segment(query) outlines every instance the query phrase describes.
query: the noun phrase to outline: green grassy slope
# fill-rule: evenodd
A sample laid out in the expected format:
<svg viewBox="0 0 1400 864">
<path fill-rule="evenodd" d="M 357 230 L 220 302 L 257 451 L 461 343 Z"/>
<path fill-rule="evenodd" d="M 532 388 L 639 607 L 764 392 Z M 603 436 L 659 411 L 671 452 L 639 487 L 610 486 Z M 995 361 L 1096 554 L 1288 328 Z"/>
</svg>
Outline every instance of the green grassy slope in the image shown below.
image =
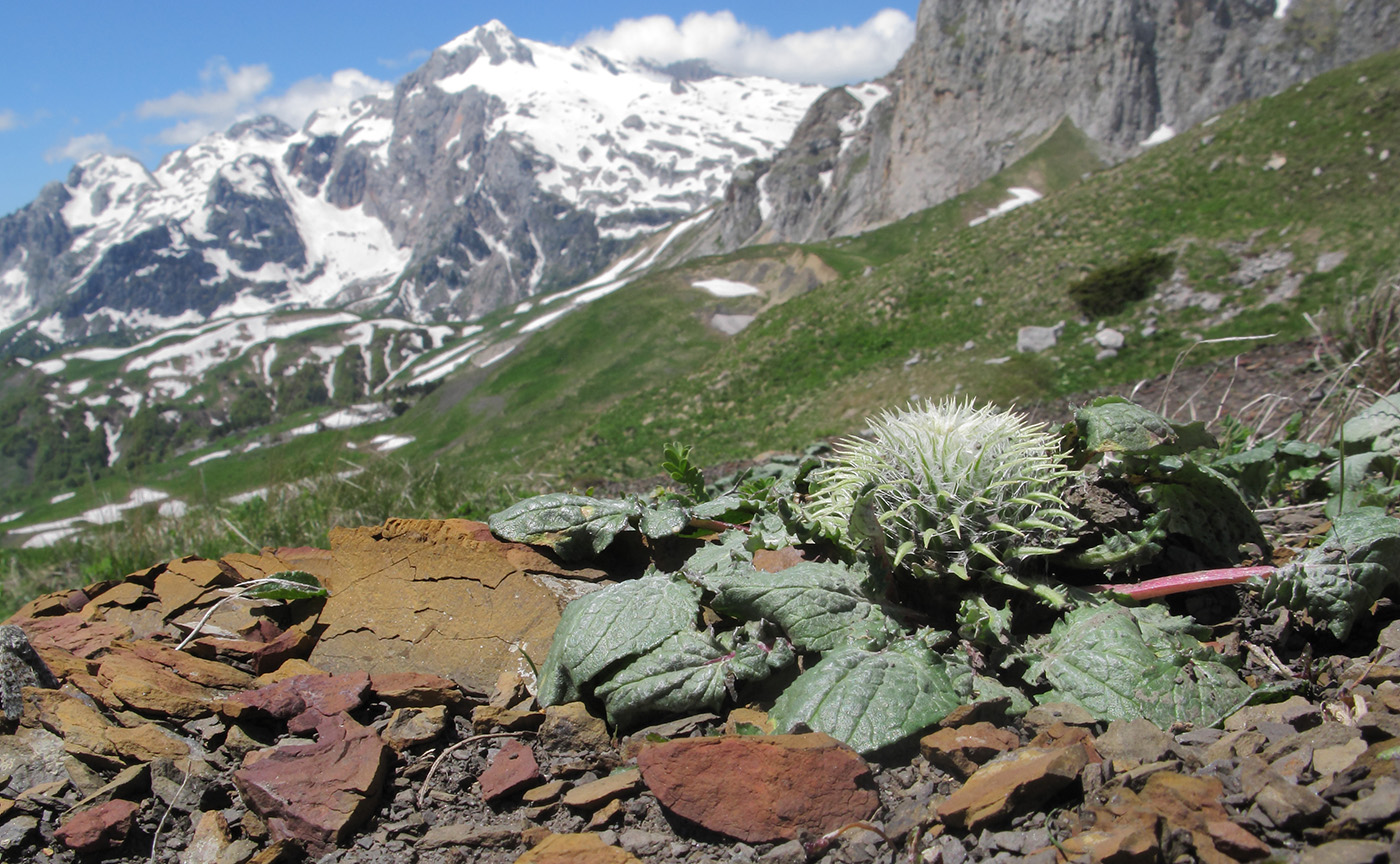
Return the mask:
<svg viewBox="0 0 1400 864">
<path fill-rule="evenodd" d="M 1130 161 L 1088 177 L 1037 202 L 972 228 L 966 222 L 1003 198 L 1004 188 L 1051 176 L 1062 185 L 1086 168 L 1087 156 L 1064 128 L 1040 151 L 967 195 L 878 231 L 813 247 L 845 278 L 771 309 L 736 337 L 670 344 L 647 335 L 652 327 L 671 330 L 694 311 L 673 277 L 645 280 L 596 303 L 587 316 L 568 318 L 531 343 L 525 354 L 482 386 L 499 393 L 531 367 L 541 374 L 556 360 L 569 365 L 570 382 L 547 411 L 517 394 L 542 390 L 517 384 L 515 405 L 537 413 L 512 419 L 508 441 L 494 440 L 477 416 L 435 422 L 467 429 L 441 453 L 468 448 L 488 461 L 519 456 L 538 471 L 583 479 L 649 472 L 666 440 L 696 441 L 705 460 L 737 458 L 860 428 L 865 416 L 913 398 L 959 393 L 1003 403 L 1023 403 L 1165 372 L 1183 349 L 1202 338 L 1271 334 L 1283 341 L 1307 334 L 1302 312 L 1340 303 L 1400 271 L 1400 56 L 1390 53 L 1258 102 L 1239 107 Z M 1083 344 L 1099 322 L 1082 320 L 1065 289 L 1095 268 L 1119 262 L 1145 249 L 1172 253 L 1191 290 L 1221 294 L 1223 306 L 1214 312 L 1139 301 L 1105 322 L 1128 333 L 1128 344 L 1115 359 L 1096 361 L 1097 345 Z M 1015 353 L 1017 328 L 1061 321 L 1067 326 L 1056 350 L 1033 356 Z M 1292 264 L 1244 287 L 1230 279 L 1248 259 L 1279 252 L 1292 253 Z M 1295 300 L 1260 305 L 1289 272 L 1303 277 Z M 621 345 L 599 330 L 627 321 L 652 325 L 629 333 Z M 1319 254 L 1345 252 L 1343 264 L 1327 273 L 1315 272 Z M 1196 361 L 1239 348 L 1228 344 L 1194 350 Z M 1149 339 L 1138 334 L 1149 317 L 1157 329 Z M 425 416 L 437 410 L 429 400 L 413 412 Z M 642 362 L 655 372 L 635 374 Z"/>
</svg>

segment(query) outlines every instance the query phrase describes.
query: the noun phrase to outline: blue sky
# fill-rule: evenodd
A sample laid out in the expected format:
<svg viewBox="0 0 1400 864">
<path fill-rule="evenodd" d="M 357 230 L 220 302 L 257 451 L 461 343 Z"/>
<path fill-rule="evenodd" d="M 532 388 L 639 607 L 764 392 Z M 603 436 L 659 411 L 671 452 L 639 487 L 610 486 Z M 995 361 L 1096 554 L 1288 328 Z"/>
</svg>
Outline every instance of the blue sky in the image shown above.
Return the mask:
<svg viewBox="0 0 1400 864">
<path fill-rule="evenodd" d="M 831 84 L 868 78 L 887 72 L 912 37 L 918 0 L 765 2 L 725 7 L 662 0 L 646 3 L 623 0 L 516 2 L 371 2 L 367 0 L 241 0 L 237 2 L 50 0 L 44 3 L 9 4 L 0 43 L 0 216 L 30 202 L 46 182 L 63 179 L 76 158 L 95 151 L 128 153 L 153 166 L 163 154 L 251 113 L 275 113 L 289 120 L 329 101 L 345 101 L 393 82 L 419 64 L 432 49 L 479 24 L 498 18 L 520 37 L 565 45 L 584 41 L 610 53 L 670 60 L 703 55 L 720 70 Z"/>
</svg>

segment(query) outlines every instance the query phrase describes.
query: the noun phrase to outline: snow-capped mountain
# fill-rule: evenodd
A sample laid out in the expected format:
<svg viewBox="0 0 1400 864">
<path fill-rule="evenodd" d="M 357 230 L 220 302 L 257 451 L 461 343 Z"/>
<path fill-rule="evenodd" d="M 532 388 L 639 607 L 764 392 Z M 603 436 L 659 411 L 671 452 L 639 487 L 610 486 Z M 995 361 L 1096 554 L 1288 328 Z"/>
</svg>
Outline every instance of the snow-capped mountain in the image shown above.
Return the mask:
<svg viewBox="0 0 1400 864">
<path fill-rule="evenodd" d="M 10 342 L 65 343 L 114 329 L 147 333 L 215 318 L 297 308 L 372 310 L 421 322 L 471 318 L 540 293 L 577 286 L 605 269 L 638 236 L 692 215 L 719 201 L 733 172 L 746 162 L 770 156 L 784 145 L 821 88 L 716 74 L 697 62 L 664 68 L 611 59 L 591 49 L 566 48 L 520 39 L 494 20 L 447 43 L 393 89 L 338 110 L 314 113 L 298 131 L 270 117 L 246 121 L 165 158 L 152 172 L 128 157 L 99 155 L 79 163 L 64 184 L 50 184 L 32 204 L 0 220 L 0 331 L 12 327 Z"/>
</svg>

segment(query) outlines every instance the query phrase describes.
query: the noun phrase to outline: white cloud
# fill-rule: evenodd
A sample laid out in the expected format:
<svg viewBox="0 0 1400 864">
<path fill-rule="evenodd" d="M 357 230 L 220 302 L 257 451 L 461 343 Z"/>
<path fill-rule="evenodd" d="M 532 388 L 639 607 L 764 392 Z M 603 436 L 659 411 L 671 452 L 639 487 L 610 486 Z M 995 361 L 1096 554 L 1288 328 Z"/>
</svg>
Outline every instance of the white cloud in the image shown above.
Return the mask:
<svg viewBox="0 0 1400 864">
<path fill-rule="evenodd" d="M 71 138 L 63 145 L 52 148 L 45 152 L 44 157 L 45 161 L 51 164 L 67 160 L 79 161 L 95 153 L 104 152 L 110 152 L 115 149 L 113 144 L 105 133 L 92 133 Z"/>
<path fill-rule="evenodd" d="M 179 118 L 178 122 L 162 130 L 157 136 L 165 143 L 177 145 L 190 144 L 213 132 L 223 131 L 237 121 L 269 113 L 298 128 L 312 111 L 343 105 L 363 96 L 381 91 L 392 86 L 354 69 L 336 71 L 329 80 L 318 77 L 301 79 L 279 94 L 268 94 L 274 76 L 265 64 L 243 65 L 234 70 L 222 56 L 211 59 L 199 76 L 206 86 L 200 93 L 178 92 L 166 97 L 141 103 L 136 112 L 141 117 Z"/>
<path fill-rule="evenodd" d="M 871 79 L 889 73 L 915 36 L 915 23 L 903 11 L 885 8 L 857 27 L 835 27 L 774 37 L 737 20 L 731 11 L 690 13 L 680 24 L 664 14 L 620 21 L 612 29 L 592 31 L 577 42 L 609 54 L 631 59 L 643 58 L 663 63 L 702 57 L 716 69 L 733 74 L 757 74 L 797 82 L 833 85 Z"/>
<path fill-rule="evenodd" d="M 310 114 L 319 109 L 342 106 L 368 95 L 381 92 L 391 88 L 392 84 L 378 80 L 356 69 L 345 69 L 333 73 L 329 81 L 318 77 L 303 79 L 293 84 L 281 95 L 264 99 L 260 102 L 257 114 L 271 114 L 296 127 L 300 127 Z"/>
<path fill-rule="evenodd" d="M 0 132 L 11 130 L 19 126 L 19 120 L 15 113 L 11 110 L 2 110 L 0 113 Z"/>
</svg>

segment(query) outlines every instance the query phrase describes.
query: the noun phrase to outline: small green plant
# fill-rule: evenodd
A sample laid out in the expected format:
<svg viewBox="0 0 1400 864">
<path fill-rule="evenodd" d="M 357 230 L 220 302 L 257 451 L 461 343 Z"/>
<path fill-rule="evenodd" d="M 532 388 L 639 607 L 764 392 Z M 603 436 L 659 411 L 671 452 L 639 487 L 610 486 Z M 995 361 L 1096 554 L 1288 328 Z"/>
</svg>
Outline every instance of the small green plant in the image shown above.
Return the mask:
<svg viewBox="0 0 1400 864">
<path fill-rule="evenodd" d="M 874 420 L 875 440 L 845 442 L 822 471 L 778 473 L 760 501 L 733 492 L 696 505 L 665 496 L 649 501 L 551 495 L 525 500 L 490 518 L 492 530 L 505 539 L 545 544 L 572 558 L 600 555 L 624 531 L 659 539 L 705 524 L 712 529 L 683 561 L 604 588 L 568 604 L 540 670 L 537 697 L 543 705 L 594 699 L 617 727 L 634 727 L 651 715 L 716 710 L 743 687 L 798 665 L 769 712 L 779 731 L 814 728 L 869 753 L 915 734 L 970 700 L 1006 697 L 1017 712 L 1037 701 L 1077 701 L 1100 719 L 1147 717 L 1164 728 L 1181 722 L 1210 725 L 1264 693 L 1243 680 L 1229 663 L 1200 643 L 1210 632 L 1157 606 L 1134 608 L 1118 603 L 1274 574 L 1272 566 L 1175 575 L 1164 581 L 1097 586 L 1057 581 L 1089 563 L 1100 572 L 1152 563 L 1168 548 L 1217 568 L 1238 563 L 1242 549 L 1267 546 L 1249 509 L 1226 477 L 1190 460 L 1190 451 L 1218 446 L 1197 424 L 1180 426 L 1123 399 L 1104 398 L 1082 409 L 1064 431 L 1065 456 L 1058 437 L 1014 414 L 954 403 L 918 406 Z M 1101 482 L 1130 489 L 1143 506 L 1139 521 L 1085 531 L 1064 502 L 1072 490 L 1085 494 Z M 1322 605 L 1311 582 L 1298 586 L 1294 577 L 1330 576 L 1335 556 L 1287 573 L 1281 596 L 1293 605 Z M 1351 562 L 1384 552 L 1399 523 L 1389 520 L 1345 548 Z M 773 573 L 755 567 L 755 552 L 790 548 L 799 562 Z M 1378 560 L 1362 602 L 1397 579 L 1400 563 Z M 910 590 L 947 574 L 962 577 L 933 592 Z M 671 448 L 666 461 L 683 477 L 690 457 Z M 716 509 L 728 507 L 729 529 L 716 533 Z"/>
<path fill-rule="evenodd" d="M 1084 314 L 1097 319 L 1120 313 L 1129 303 L 1146 298 L 1157 285 L 1171 273 L 1174 260 L 1172 255 L 1146 251 L 1138 253 L 1119 263 L 1098 268 L 1083 279 L 1069 286 L 1068 295 Z"/>
<path fill-rule="evenodd" d="M 699 502 L 707 499 L 704 477 L 700 469 L 691 463 L 690 456 L 693 448 L 677 443 L 670 443 L 664 447 L 664 460 L 661 467 L 682 489 L 685 495 L 692 501 Z"/>
</svg>

